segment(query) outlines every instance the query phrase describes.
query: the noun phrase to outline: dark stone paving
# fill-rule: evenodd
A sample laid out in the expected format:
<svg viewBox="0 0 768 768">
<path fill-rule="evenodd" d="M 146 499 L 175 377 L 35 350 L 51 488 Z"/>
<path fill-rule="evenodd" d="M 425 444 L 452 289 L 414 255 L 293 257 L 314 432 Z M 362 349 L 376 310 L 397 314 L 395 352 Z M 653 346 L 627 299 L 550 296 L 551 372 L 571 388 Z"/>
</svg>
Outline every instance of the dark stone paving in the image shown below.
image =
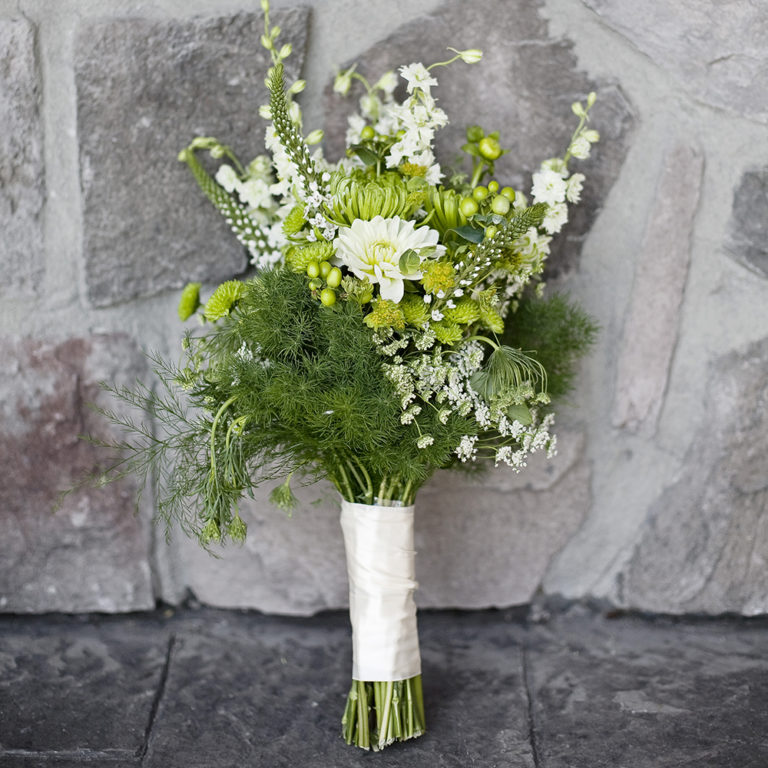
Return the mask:
<svg viewBox="0 0 768 768">
<path fill-rule="evenodd" d="M 364 765 L 394 767 L 635 768 L 678 766 L 765 768 L 768 764 L 768 620 L 674 620 L 626 616 L 609 617 L 578 604 L 557 610 L 545 622 L 529 623 L 521 612 L 421 612 L 420 622 L 428 732 L 423 738 L 373 754 L 347 747 L 339 736 L 339 722 L 349 677 L 351 646 L 347 616 L 339 612 L 303 620 L 205 609 L 118 616 L 0 617 L 0 768 L 105 766 L 111 768 L 244 768 L 248 766 L 341 768 Z"/>
</svg>

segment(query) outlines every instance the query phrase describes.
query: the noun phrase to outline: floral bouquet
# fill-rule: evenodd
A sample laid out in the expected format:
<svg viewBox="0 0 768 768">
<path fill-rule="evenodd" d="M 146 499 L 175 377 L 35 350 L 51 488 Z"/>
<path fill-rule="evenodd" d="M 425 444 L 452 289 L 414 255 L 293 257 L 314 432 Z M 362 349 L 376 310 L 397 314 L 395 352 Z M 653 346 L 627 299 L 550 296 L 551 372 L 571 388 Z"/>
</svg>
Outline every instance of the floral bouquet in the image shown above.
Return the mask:
<svg viewBox="0 0 768 768">
<path fill-rule="evenodd" d="M 292 97 L 305 87 L 302 80 L 285 87 L 283 64 L 291 45 L 277 46 L 278 29 L 270 25 L 267 1 L 262 42 L 274 59 L 267 76 L 271 102 L 260 111 L 271 120 L 265 139 L 272 158 L 260 156 L 244 167 L 227 146 L 212 138 L 197 138 L 179 156 L 250 254 L 256 276 L 222 283 L 202 305 L 199 283 L 186 286 L 178 309 L 182 321 L 197 313 L 203 330 L 185 335 L 185 359 L 179 366 L 153 358 L 164 389 L 112 390 L 164 427 L 160 436 L 144 424 L 110 414 L 130 432 L 111 475 L 151 472 L 158 487 L 158 512 L 206 545 L 247 536 L 237 503 L 258 485 L 279 478 L 270 500 L 286 510 L 294 506 L 291 478 L 329 480 L 341 496 L 341 520 L 347 556 L 353 638 L 353 680 L 341 722 L 346 743 L 377 749 L 424 733 L 425 719 L 416 618 L 413 537 L 414 503 L 419 489 L 437 469 L 470 467 L 482 459 L 521 470 L 532 452 L 555 453 L 551 399 L 568 389 L 578 358 L 589 347 L 596 329 L 587 314 L 561 296 L 542 299 L 542 276 L 551 239 L 568 219 L 568 203 L 578 203 L 584 176 L 568 171 L 571 158 L 585 158 L 599 135 L 586 127 L 594 93 L 572 107 L 579 122 L 564 156 L 546 160 L 534 175 L 530 197 L 494 180 L 494 162 L 505 153 L 498 134 L 470 125 L 462 148 L 471 163 L 470 173 L 446 176 L 433 154 L 433 138 L 448 119 L 433 95 L 436 69 L 458 61 L 471 64 L 482 59 L 479 50 L 454 51 L 448 62 L 403 66 L 404 99 L 395 98 L 399 78 L 390 71 L 372 85 L 353 67 L 337 76 L 335 90 L 346 95 L 354 85 L 362 85 L 361 112 L 349 118 L 346 157 L 334 164 L 309 147 L 322 139 L 321 132 L 303 133 L 300 110 Z M 202 149 L 218 161 L 215 172 L 203 164 Z"/>
</svg>

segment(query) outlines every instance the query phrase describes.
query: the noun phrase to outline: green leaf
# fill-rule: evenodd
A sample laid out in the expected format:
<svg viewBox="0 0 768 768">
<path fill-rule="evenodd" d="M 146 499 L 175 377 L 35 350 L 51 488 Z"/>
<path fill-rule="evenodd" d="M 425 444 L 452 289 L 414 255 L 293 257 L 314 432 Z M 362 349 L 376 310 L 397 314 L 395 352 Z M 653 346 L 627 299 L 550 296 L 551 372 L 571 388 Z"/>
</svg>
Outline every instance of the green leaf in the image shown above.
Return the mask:
<svg viewBox="0 0 768 768">
<path fill-rule="evenodd" d="M 476 229 L 470 226 L 461 226 L 459 227 L 453 228 L 446 230 L 446 235 L 452 232 L 456 233 L 461 239 L 477 244 L 479 244 L 484 238 L 484 230 Z"/>
<path fill-rule="evenodd" d="M 461 149 L 468 154 L 474 156 L 479 157 L 481 156 L 478 148 L 476 144 L 472 143 L 467 143 L 462 146 Z"/>
<path fill-rule="evenodd" d="M 524 405 L 512 405 L 507 410 L 507 415 L 509 419 L 519 421 L 522 425 L 527 426 L 532 423 L 532 416 L 529 408 Z"/>
<path fill-rule="evenodd" d="M 399 262 L 399 268 L 401 273 L 405 275 L 410 274 L 417 271 L 420 265 L 421 261 L 417 252 L 412 249 L 407 249 L 401 256 Z"/>
<path fill-rule="evenodd" d="M 378 155 L 371 149 L 363 145 L 355 145 L 349 148 L 352 153 L 357 155 L 366 166 L 371 166 L 376 164 L 380 159 Z"/>
</svg>

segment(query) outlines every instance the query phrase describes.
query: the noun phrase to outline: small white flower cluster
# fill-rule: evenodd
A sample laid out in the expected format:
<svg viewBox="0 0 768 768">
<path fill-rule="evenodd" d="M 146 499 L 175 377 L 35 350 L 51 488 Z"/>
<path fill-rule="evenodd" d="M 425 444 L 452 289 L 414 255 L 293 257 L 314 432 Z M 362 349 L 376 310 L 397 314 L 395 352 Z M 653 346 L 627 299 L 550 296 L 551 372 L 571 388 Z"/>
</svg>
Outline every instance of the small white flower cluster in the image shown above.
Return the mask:
<svg viewBox="0 0 768 768">
<path fill-rule="evenodd" d="M 382 364 L 384 373 L 394 386 L 402 407 L 401 423 L 405 425 L 413 424 L 422 410 L 421 402 L 429 404 L 438 411 L 438 420 L 445 425 L 453 413 L 464 417 L 471 416 L 481 431 L 498 432 L 502 443 L 489 446 L 493 453 L 495 464 L 505 463 L 517 471 L 525 466 L 527 455 L 546 448 L 548 456 L 554 455 L 556 439 L 548 430 L 554 422 L 554 414 L 548 414 L 543 420 L 539 420 L 537 409 L 531 408 L 529 425 L 508 417 L 506 412 L 508 404 L 489 405 L 471 386 L 471 377 L 482 368 L 484 356 L 483 347 L 476 341 L 466 342 L 449 355 L 445 355 L 440 347 L 406 360 L 397 353 L 413 342 L 415 347 L 423 333 L 407 331 L 403 336 L 392 339 L 382 334 L 376 337 L 380 352 L 391 360 Z M 478 435 L 464 435 L 454 452 L 462 462 L 478 459 Z M 434 443 L 434 437 L 422 434 L 417 441 L 417 447 L 424 448 Z M 524 400 L 536 398 L 533 389 L 521 395 Z"/>
<path fill-rule="evenodd" d="M 439 183 L 443 175 L 434 155 L 433 146 L 435 131 L 449 122 L 446 113 L 438 107 L 430 91 L 431 87 L 437 85 L 437 80 L 422 63 L 414 63 L 400 68 L 400 73 L 407 83 L 407 90 L 410 95 L 403 104 L 392 104 L 388 110 L 394 121 L 392 133 L 403 131 L 403 135 L 390 149 L 386 167 L 397 168 L 403 161 L 427 168 L 425 178 L 428 184 L 434 185 Z"/>
<path fill-rule="evenodd" d="M 565 161 L 560 158 L 553 158 L 543 162 L 539 172 L 533 174 L 532 196 L 535 203 L 546 203 L 549 207 L 542 224 L 548 234 L 557 234 L 568 220 L 567 202 L 575 203 L 579 201 L 585 175 L 578 173 L 570 175 Z"/>
<path fill-rule="evenodd" d="M 371 125 L 376 133 L 383 135 L 389 135 L 395 131 L 394 116 L 390 113 L 389 108 L 394 102 L 393 94 L 397 84 L 397 75 L 392 71 L 388 71 L 362 96 L 359 103 L 360 107 L 360 114 L 353 114 L 348 119 L 348 127 L 346 135 L 346 143 L 348 147 L 357 144 L 362 140 L 361 133 L 367 124 Z M 334 87 L 334 91 L 347 95 L 351 83 L 353 68 L 337 76 Z"/>
</svg>

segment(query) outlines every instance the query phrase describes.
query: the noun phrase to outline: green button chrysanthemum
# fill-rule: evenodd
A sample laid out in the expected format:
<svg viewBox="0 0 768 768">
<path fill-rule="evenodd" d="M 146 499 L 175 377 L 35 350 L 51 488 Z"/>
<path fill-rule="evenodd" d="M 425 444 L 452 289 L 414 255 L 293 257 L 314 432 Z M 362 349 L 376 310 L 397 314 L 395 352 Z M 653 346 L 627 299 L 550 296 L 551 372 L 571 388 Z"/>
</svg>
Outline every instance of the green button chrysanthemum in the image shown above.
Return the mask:
<svg viewBox="0 0 768 768">
<path fill-rule="evenodd" d="M 234 280 L 221 283 L 206 303 L 204 310 L 204 315 L 206 319 L 213 322 L 229 314 L 232 307 L 239 298 L 243 295 L 244 287 L 243 283 Z"/>
<path fill-rule="evenodd" d="M 200 293 L 201 283 L 197 282 L 190 282 L 183 288 L 178 307 L 178 315 L 181 321 L 185 321 L 194 314 L 200 305 L 199 295 Z"/>
</svg>

